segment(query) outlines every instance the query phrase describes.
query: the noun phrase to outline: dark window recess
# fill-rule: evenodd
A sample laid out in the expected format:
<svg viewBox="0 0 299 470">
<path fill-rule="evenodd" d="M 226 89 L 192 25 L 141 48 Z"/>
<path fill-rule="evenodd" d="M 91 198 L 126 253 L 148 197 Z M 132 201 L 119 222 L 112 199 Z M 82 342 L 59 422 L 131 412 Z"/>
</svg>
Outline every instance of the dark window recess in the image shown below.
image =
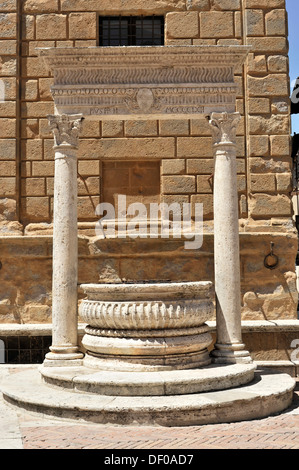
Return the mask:
<svg viewBox="0 0 299 470">
<path fill-rule="evenodd" d="M 46 353 L 49 352 L 49 348 L 52 342 L 52 336 L 1 336 L 0 338 L 4 343 L 5 351 L 4 355 L 6 364 L 39 364 L 43 363 Z"/>
<path fill-rule="evenodd" d="M 99 18 L 99 46 L 157 46 L 164 45 L 164 16 L 107 16 Z"/>
</svg>

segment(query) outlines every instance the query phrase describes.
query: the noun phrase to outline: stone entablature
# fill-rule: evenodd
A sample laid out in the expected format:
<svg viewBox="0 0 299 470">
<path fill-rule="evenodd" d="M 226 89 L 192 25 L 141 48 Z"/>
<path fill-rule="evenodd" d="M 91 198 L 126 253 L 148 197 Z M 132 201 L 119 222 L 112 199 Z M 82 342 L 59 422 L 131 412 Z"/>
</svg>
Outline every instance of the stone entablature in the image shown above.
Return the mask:
<svg viewBox="0 0 299 470">
<path fill-rule="evenodd" d="M 146 119 L 149 115 L 156 119 L 182 118 L 187 116 L 192 117 L 216 111 L 235 112 L 237 85 L 234 80 L 234 71 L 242 65 L 250 49 L 250 46 L 162 46 L 160 47 L 125 47 L 87 48 L 52 48 L 40 50 L 40 55 L 44 58 L 54 77 L 54 84 L 51 89 L 57 112 L 72 114 L 82 113 L 84 116 L 102 119 Z"/>
</svg>

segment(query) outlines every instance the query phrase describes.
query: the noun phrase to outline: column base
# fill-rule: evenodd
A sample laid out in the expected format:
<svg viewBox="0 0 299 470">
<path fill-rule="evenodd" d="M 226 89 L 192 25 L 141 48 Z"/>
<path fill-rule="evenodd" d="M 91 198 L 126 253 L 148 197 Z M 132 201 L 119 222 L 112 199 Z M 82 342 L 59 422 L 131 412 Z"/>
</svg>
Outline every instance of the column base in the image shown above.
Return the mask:
<svg viewBox="0 0 299 470">
<path fill-rule="evenodd" d="M 237 343 L 223 344 L 215 343 L 215 349 L 211 352 L 212 362 L 216 364 L 248 364 L 253 362 L 251 357 L 249 351 L 245 350 L 245 345 L 242 343 Z"/>
<path fill-rule="evenodd" d="M 56 352 L 52 351 L 46 354 L 43 364 L 46 367 L 60 367 L 79 366 L 83 364 L 84 354 L 75 350 L 78 349 L 73 347 L 69 352 L 66 347 L 65 349 L 59 348 L 62 352 Z M 56 347 L 54 351 L 57 351 Z"/>
</svg>

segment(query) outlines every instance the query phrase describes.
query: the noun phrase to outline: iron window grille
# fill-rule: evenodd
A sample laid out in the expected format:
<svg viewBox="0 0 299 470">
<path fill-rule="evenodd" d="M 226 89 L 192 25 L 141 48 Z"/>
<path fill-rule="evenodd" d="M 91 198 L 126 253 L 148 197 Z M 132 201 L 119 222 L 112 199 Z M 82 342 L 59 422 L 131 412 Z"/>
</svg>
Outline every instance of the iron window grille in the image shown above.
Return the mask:
<svg viewBox="0 0 299 470">
<path fill-rule="evenodd" d="M 157 46 L 164 45 L 164 16 L 106 16 L 99 18 L 99 46 Z"/>
</svg>

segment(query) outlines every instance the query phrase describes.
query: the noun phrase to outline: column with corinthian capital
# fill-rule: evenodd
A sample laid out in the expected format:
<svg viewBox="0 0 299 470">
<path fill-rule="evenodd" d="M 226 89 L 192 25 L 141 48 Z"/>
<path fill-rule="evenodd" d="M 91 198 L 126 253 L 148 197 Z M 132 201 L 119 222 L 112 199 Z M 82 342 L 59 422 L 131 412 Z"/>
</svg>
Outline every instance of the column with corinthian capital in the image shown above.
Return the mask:
<svg viewBox="0 0 299 470">
<path fill-rule="evenodd" d="M 82 115 L 48 115 L 49 125 L 54 137 L 55 163 L 54 194 L 53 243 L 53 268 L 52 291 L 52 344 L 44 362 L 44 366 L 57 366 L 76 365 L 80 364 L 83 354 L 78 351 L 77 329 L 78 317 L 77 281 L 78 251 L 77 214 L 77 152 L 79 141 L 79 133 L 83 119 Z"/>
<path fill-rule="evenodd" d="M 239 221 L 236 158 L 236 128 L 240 119 L 239 113 L 212 113 L 209 117 L 209 121 L 212 131 L 215 163 L 214 176 L 214 255 L 215 277 L 216 309 L 216 327 L 217 335 L 215 348 L 212 354 L 215 363 L 247 363 L 252 362 L 249 352 L 245 350 L 245 346 L 242 341 L 241 324 L 240 262 L 239 247 Z"/>
</svg>

